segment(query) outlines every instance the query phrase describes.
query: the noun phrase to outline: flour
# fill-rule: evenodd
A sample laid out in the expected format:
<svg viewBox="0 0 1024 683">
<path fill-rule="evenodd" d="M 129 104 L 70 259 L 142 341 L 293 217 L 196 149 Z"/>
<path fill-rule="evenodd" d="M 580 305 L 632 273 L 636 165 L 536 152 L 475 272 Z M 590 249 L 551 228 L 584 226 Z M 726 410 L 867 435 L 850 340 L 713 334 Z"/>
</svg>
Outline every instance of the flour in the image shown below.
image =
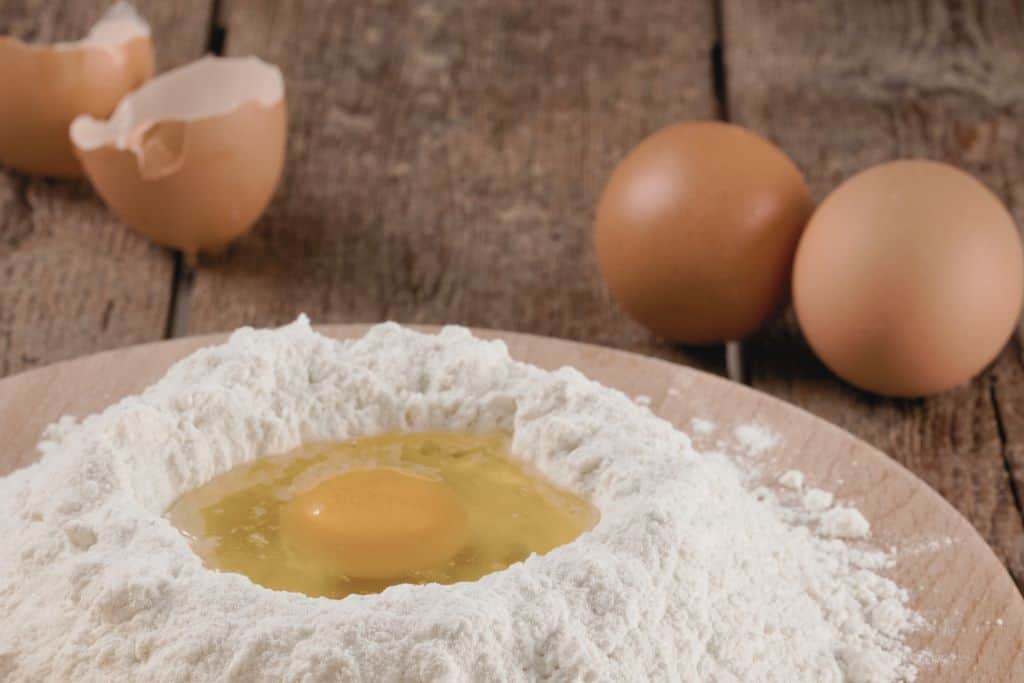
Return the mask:
<svg viewBox="0 0 1024 683">
<path fill-rule="evenodd" d="M 758 424 L 747 424 L 738 426 L 734 431 L 734 436 L 742 447 L 746 450 L 748 454 L 756 456 L 765 452 L 777 445 L 778 441 L 778 436 L 769 430 Z"/>
<path fill-rule="evenodd" d="M 693 433 L 700 435 L 710 435 L 715 431 L 716 426 L 713 422 L 703 418 L 696 417 L 691 419 L 690 426 Z"/>
<path fill-rule="evenodd" d="M 780 485 L 792 489 L 799 490 L 803 487 L 805 478 L 804 474 L 797 470 L 789 470 L 779 476 L 778 481 Z"/>
<path fill-rule="evenodd" d="M 822 512 L 829 508 L 833 502 L 833 494 L 829 492 L 816 488 L 812 488 L 805 493 L 802 500 L 804 508 L 812 512 Z"/>
<path fill-rule="evenodd" d="M 40 462 L 0 480 L 0 615 L 0 676 L 6 680 L 471 681 L 890 681 L 914 678 L 913 655 L 901 639 L 919 620 L 906 608 L 907 592 L 881 575 L 888 557 L 818 533 L 818 526 L 843 531 L 832 536 L 865 537 L 870 529 L 845 508 L 783 505 L 770 489 L 759 492 L 727 455 L 695 452 L 688 438 L 622 394 L 602 387 L 569 368 L 552 373 L 510 360 L 503 343 L 478 341 L 458 327 L 427 337 L 387 323 L 355 342 L 339 342 L 316 335 L 304 319 L 277 331 L 239 330 L 226 345 L 200 351 L 176 365 L 150 389 L 80 422 L 67 417 L 47 432 Z M 589 498 L 602 513 L 598 525 L 574 542 L 468 584 L 395 586 L 378 595 L 352 596 L 340 601 L 266 590 L 239 575 L 206 570 L 163 514 L 175 497 L 239 463 L 315 440 L 341 439 L 388 430 L 507 430 L 513 434 L 511 451 L 558 484 Z"/>
<path fill-rule="evenodd" d="M 859 511 L 854 508 L 838 506 L 824 512 L 821 516 L 819 530 L 822 535 L 841 538 L 862 538 L 868 535 L 870 528 L 870 524 Z"/>
</svg>

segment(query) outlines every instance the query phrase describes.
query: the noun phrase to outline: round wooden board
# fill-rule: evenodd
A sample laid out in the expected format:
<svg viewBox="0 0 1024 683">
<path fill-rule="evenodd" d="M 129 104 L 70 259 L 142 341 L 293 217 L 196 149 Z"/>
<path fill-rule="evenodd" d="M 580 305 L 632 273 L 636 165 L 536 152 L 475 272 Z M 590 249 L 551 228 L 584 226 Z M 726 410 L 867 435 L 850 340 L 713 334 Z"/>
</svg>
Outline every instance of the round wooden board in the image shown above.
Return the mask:
<svg viewBox="0 0 1024 683">
<path fill-rule="evenodd" d="M 756 422 L 782 436 L 779 444 L 759 459 L 765 470 L 776 474 L 791 468 L 803 470 L 809 483 L 835 492 L 839 499 L 857 506 L 872 523 L 873 543 L 901 551 L 889 574 L 911 591 L 913 605 L 929 622 L 930 628 L 912 636 L 912 646 L 934 654 L 935 662 L 922 668 L 919 681 L 1024 681 L 1024 600 L 1000 562 L 966 520 L 941 497 L 885 455 L 835 427 L 803 411 L 746 387 L 688 368 L 634 354 L 584 344 L 506 332 L 478 331 L 479 336 L 505 339 L 514 357 L 550 369 L 570 364 L 600 382 L 634 396 L 649 396 L 653 411 L 689 433 L 691 419 L 702 418 L 716 424 L 714 433 L 694 438 L 712 447 L 721 439 L 730 439 L 735 426 Z M 202 346 L 223 341 L 224 335 L 174 340 L 103 353 L 35 370 L 0 381 L 0 421 L 5 447 L 0 457 L 0 476 L 37 458 L 35 444 L 43 427 L 65 414 L 82 416 L 93 413 L 157 380 L 173 362 Z M 359 337 L 367 328 L 366 324 L 318 327 L 331 337 Z"/>
</svg>

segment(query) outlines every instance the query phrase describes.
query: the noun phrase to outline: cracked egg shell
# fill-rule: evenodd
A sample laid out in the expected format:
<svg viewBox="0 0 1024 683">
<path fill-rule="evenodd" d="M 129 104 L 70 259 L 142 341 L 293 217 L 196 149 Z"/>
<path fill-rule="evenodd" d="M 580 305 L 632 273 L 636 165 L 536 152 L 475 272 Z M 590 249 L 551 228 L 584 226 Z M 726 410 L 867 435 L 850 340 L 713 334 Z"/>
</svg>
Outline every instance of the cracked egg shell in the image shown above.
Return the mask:
<svg viewBox="0 0 1024 683">
<path fill-rule="evenodd" d="M 63 177 L 82 175 L 82 168 L 72 149 L 68 133 L 71 122 L 78 115 L 108 116 L 123 96 L 149 79 L 154 74 L 154 52 L 148 26 L 129 5 L 121 3 L 112 7 L 81 41 L 48 45 L 32 45 L 8 36 L 0 36 L 0 121 L 0 163 L 29 174 Z"/>
<path fill-rule="evenodd" d="M 286 114 L 283 79 L 279 69 L 256 58 L 227 58 L 207 57 L 161 75 L 124 98 L 108 121 L 101 121 L 87 115 L 73 121 L 70 135 L 90 181 L 106 203 L 129 225 L 159 244 L 179 249 L 192 259 L 199 252 L 216 252 L 250 229 L 265 209 L 279 181 L 285 156 Z"/>
</svg>

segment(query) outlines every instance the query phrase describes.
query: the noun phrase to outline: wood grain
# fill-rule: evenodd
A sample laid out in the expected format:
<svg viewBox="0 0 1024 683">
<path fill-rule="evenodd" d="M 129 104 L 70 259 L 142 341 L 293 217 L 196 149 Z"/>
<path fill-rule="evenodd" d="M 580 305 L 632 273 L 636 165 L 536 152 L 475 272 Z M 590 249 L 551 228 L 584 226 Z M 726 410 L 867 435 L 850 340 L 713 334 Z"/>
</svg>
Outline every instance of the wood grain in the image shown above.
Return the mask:
<svg viewBox="0 0 1024 683">
<path fill-rule="evenodd" d="M 966 681 L 1012 681 L 1024 679 L 1024 602 L 1003 566 L 970 525 L 944 500 L 888 457 L 839 429 L 781 401 L 705 373 L 634 354 L 594 346 L 513 333 L 485 331 L 480 336 L 504 338 L 513 357 L 551 369 L 569 364 L 602 383 L 633 395 L 648 395 L 653 412 L 686 429 L 695 416 L 710 420 L 718 426 L 713 438 L 728 450 L 734 427 L 754 421 L 780 434 L 781 446 L 756 458 L 768 481 L 790 467 L 804 470 L 809 484 L 828 487 L 843 501 L 854 503 L 872 523 L 872 543 L 899 548 L 898 559 L 888 572 L 896 581 L 910 589 L 911 605 L 932 625 L 910 636 L 913 648 L 928 651 L 919 680 L 955 683 Z M 0 381 L 0 430 L 5 436 L 5 448 L 0 457 L 0 476 L 36 458 L 33 447 L 43 425 L 63 414 L 87 415 L 155 381 L 173 361 L 206 344 L 224 339 L 217 336 L 181 339 L 105 353 L 48 367 Z M 364 326 L 334 326 L 322 329 L 331 336 L 345 338 L 361 335 Z M 93 388 L 92 392 L 79 391 L 80 385 Z"/>
<path fill-rule="evenodd" d="M 0 169 L 0 375 L 99 350 L 163 337 L 174 271 L 172 255 L 126 229 L 98 200 L 85 180 L 61 181 L 33 179 L 7 169 Z M 46 42 L 81 38 L 111 3 L 107 0 L 88 0 L 58 3 L 45 0 L 4 0 L 0 12 L 0 32 L 29 40 Z M 211 0 L 193 0 L 171 3 L 149 0 L 135 4 L 152 25 L 160 69 L 195 59 L 205 51 L 211 7 Z"/>
<path fill-rule="evenodd" d="M 220 258 L 205 261 L 196 273 L 188 319 L 191 332 L 223 330 L 250 323 L 284 323 L 304 311 L 317 321 L 445 322 L 511 328 L 635 349 L 722 371 L 723 349 L 683 352 L 655 339 L 616 310 L 599 278 L 591 245 L 591 224 L 597 197 L 611 168 L 631 146 L 657 127 L 679 119 L 714 115 L 710 59 L 713 28 L 710 3 L 648 2 L 465 3 L 455 1 L 351 3 L 224 2 L 222 17 L 228 54 L 257 54 L 280 65 L 286 74 L 291 122 L 287 174 L 272 206 L 255 231 Z"/>
<path fill-rule="evenodd" d="M 1024 220 L 1024 60 L 1024 11 L 1012 0 L 995 2 L 835 3 L 727 0 L 723 9 L 728 105 L 732 119 L 775 139 L 803 168 L 818 200 L 848 175 L 876 162 L 901 157 L 924 157 L 948 161 L 976 175 L 1009 203 L 1019 222 Z M 1020 486 L 1024 446 L 1024 392 L 1018 343 L 1004 353 L 989 371 L 967 386 L 924 401 L 883 400 L 855 391 L 835 379 L 812 357 L 791 317 L 746 345 L 746 361 L 752 385 L 803 407 L 847 429 L 902 462 L 952 502 L 994 547 L 1019 582 L 1024 582 L 1024 527 L 1015 488 Z"/>
</svg>

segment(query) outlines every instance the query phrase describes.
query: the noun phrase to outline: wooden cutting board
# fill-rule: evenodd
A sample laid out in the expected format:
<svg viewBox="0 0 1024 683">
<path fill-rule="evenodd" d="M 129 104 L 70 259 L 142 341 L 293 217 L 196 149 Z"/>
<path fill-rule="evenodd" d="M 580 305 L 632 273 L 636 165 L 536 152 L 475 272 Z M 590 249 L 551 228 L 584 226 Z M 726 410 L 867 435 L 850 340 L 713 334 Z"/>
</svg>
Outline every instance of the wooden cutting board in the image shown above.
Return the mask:
<svg viewBox="0 0 1024 683">
<path fill-rule="evenodd" d="M 514 333 L 479 331 L 480 336 L 505 339 L 514 357 L 549 369 L 570 364 L 596 380 L 634 396 L 648 396 L 652 411 L 689 432 L 694 417 L 715 423 L 714 433 L 694 436 L 699 445 L 713 446 L 721 440 L 729 443 L 735 426 L 756 422 L 781 435 L 781 442 L 759 459 L 771 473 L 796 468 L 806 473 L 808 484 L 834 491 L 840 500 L 856 505 L 872 523 L 873 541 L 882 547 L 903 549 L 889 575 L 912 592 L 912 604 L 932 626 L 911 638 L 912 646 L 935 654 L 940 662 L 922 669 L 919 681 L 1024 681 L 1024 599 L 995 555 L 964 518 L 932 490 L 887 456 L 831 425 L 803 411 L 746 387 L 688 368 L 634 354 L 583 344 Z M 225 339 L 222 335 L 174 340 L 103 353 L 42 368 L 0 381 L 0 423 L 5 447 L 0 456 L 0 476 L 37 458 L 34 446 L 43 427 L 65 414 L 82 416 L 98 411 L 125 396 L 139 391 L 159 378 L 172 363 L 198 348 Z M 359 336 L 368 328 L 363 324 L 319 327 L 323 333 L 340 338 Z"/>
</svg>

